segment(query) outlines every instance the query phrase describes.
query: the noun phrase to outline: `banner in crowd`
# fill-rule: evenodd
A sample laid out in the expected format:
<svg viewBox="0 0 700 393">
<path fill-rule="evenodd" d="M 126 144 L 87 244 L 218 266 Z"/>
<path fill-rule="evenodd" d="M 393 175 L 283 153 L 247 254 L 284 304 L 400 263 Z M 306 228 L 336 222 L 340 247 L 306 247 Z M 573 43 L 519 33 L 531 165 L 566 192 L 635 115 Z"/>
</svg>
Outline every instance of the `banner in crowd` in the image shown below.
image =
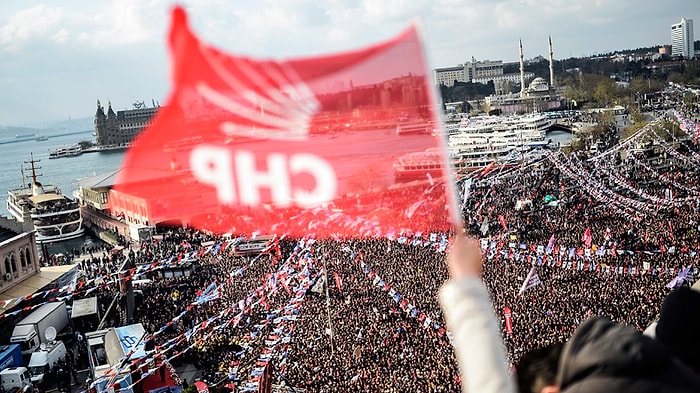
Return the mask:
<svg viewBox="0 0 700 393">
<path fill-rule="evenodd" d="M 425 62 L 419 29 L 412 27 L 389 41 L 360 50 L 319 57 L 288 60 L 257 59 L 225 53 L 199 40 L 188 26 L 185 10 L 177 6 L 173 11 L 169 42 L 173 64 L 172 89 L 166 105 L 160 109 L 149 127 L 142 132 L 127 151 L 111 197 L 115 215 L 134 208 L 134 214 L 147 215 L 152 222 L 185 221 L 195 227 L 220 233 L 259 231 L 303 236 L 311 232 L 321 237 L 379 235 L 395 229 L 440 228 L 446 232 L 452 224 L 460 222 L 453 188 L 452 173 L 441 138 L 433 136 L 433 124 L 439 124 L 431 74 Z"/>
<path fill-rule="evenodd" d="M 535 266 L 532 266 L 525 280 L 524 281 L 522 286 L 517 295 L 522 295 L 526 290 L 541 284 L 541 281 L 536 271 Z"/>
<path fill-rule="evenodd" d="M 506 328 L 506 333 L 509 334 L 513 334 L 513 329 L 512 312 L 510 308 L 506 306 L 503 311 L 504 313 L 505 322 Z"/>
<path fill-rule="evenodd" d="M 666 286 L 666 288 L 674 289 L 682 286 L 687 281 L 694 282 L 694 270 L 691 264 L 678 272 L 677 276 L 672 279 Z"/>
</svg>

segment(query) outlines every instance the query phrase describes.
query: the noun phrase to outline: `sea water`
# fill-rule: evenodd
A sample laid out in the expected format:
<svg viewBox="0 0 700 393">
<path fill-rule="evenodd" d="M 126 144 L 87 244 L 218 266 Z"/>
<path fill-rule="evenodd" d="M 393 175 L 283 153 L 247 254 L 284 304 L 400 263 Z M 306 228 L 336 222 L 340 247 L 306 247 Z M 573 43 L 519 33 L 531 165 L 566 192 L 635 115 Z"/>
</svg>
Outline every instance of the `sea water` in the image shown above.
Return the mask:
<svg viewBox="0 0 700 393">
<path fill-rule="evenodd" d="M 0 210 L 0 215 L 10 217 L 6 204 L 8 190 L 20 187 L 22 183 L 22 167 L 26 177 L 24 184 L 30 183 L 31 166 L 28 162 L 32 158 L 39 161 L 35 163 L 37 179 L 40 183 L 57 185 L 64 194 L 73 200 L 73 191 L 78 189 L 77 183 L 79 179 L 116 170 L 120 167 L 125 151 L 98 152 L 84 153 L 80 156 L 49 159 L 49 152 L 57 148 L 64 147 L 83 141 L 94 141 L 93 130 L 77 131 L 55 131 L 41 133 L 49 139 L 40 142 L 34 138 L 22 137 L 18 138 L 14 135 L 0 135 Z M 100 241 L 92 237 L 87 230 L 86 235 L 77 239 L 47 244 L 50 253 L 65 253 Z"/>
</svg>

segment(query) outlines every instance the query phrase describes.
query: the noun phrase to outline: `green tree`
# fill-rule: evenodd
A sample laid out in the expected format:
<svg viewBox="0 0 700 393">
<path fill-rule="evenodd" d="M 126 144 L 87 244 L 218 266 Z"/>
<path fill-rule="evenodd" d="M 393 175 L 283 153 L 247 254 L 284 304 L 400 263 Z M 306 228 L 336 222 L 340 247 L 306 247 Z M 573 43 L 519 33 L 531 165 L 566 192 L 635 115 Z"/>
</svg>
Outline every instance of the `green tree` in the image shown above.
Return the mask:
<svg viewBox="0 0 700 393">
<path fill-rule="evenodd" d="M 607 106 L 615 102 L 617 97 L 618 91 L 614 80 L 609 78 L 598 78 L 593 95 L 594 100 L 601 106 Z"/>
</svg>

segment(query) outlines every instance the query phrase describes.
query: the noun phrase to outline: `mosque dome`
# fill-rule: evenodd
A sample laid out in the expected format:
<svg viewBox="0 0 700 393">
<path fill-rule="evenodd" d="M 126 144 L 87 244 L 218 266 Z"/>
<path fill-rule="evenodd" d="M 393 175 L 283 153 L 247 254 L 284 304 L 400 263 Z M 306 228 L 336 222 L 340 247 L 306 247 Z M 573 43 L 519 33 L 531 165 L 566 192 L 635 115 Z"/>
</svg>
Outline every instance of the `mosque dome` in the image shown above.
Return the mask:
<svg viewBox="0 0 700 393">
<path fill-rule="evenodd" d="M 544 78 L 540 77 L 537 77 L 531 81 L 529 88 L 529 91 L 534 92 L 540 92 L 546 91 L 550 90 L 548 84 Z"/>
</svg>

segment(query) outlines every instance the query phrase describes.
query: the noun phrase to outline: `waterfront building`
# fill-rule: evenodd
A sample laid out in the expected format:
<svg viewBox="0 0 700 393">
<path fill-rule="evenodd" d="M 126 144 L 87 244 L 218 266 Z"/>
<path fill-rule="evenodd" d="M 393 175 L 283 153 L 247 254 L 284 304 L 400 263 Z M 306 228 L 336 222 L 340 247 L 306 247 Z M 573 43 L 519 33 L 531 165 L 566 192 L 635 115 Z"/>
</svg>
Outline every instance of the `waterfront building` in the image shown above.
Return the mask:
<svg viewBox="0 0 700 393">
<path fill-rule="evenodd" d="M 520 84 L 520 73 L 509 73 L 495 76 L 483 77 L 474 78 L 471 82 L 486 84 L 490 81 L 494 81 L 494 84 L 503 83 L 509 82 L 515 84 Z M 535 78 L 535 74 L 532 72 L 526 71 L 528 72 L 524 72 L 525 79 L 528 80 Z"/>
<path fill-rule="evenodd" d="M 681 56 L 686 59 L 690 59 L 694 57 L 694 39 L 693 20 L 682 18 L 680 22 L 671 25 L 671 33 L 672 47 L 671 56 Z"/>
<path fill-rule="evenodd" d="M 112 212 L 112 205 L 109 196 L 110 191 L 113 187 L 120 169 L 100 174 L 77 180 L 78 189 L 74 191 L 74 195 L 81 205 L 81 213 L 83 217 L 85 226 L 90 229 L 99 236 L 102 240 L 109 241 L 99 234 L 105 231 L 112 231 L 129 239 L 130 231 L 129 224 L 132 219 L 131 215 L 128 219 L 122 214 Z"/>
<path fill-rule="evenodd" d="M 118 111 L 115 113 L 111 106 L 111 102 L 108 103 L 108 108 L 106 112 L 98 99 L 94 123 L 96 142 L 98 146 L 128 146 L 132 141 L 145 127 L 149 125 L 152 119 L 160 107 L 155 105 L 150 108 L 144 106 L 143 103 L 136 104 L 134 109 Z"/>
<path fill-rule="evenodd" d="M 27 278 L 36 273 L 40 270 L 40 266 L 35 231 L 23 232 L 21 226 L 17 222 L 0 216 L 0 254 L 2 257 L 2 262 L 0 265 L 0 293 L 4 293 L 14 286 L 19 284 Z"/>
<path fill-rule="evenodd" d="M 453 86 L 457 82 L 467 82 L 465 69 L 464 65 L 458 65 L 453 67 L 438 68 L 433 70 L 434 76 L 434 81 L 436 85 L 444 85 L 449 87 Z"/>
<path fill-rule="evenodd" d="M 21 224 L 15 220 L 0 216 L 0 272 L 0 314 L 15 306 L 3 301 L 13 299 L 33 293 L 32 287 L 36 287 L 37 283 L 30 283 L 26 281 L 41 271 L 35 231 L 24 231 Z"/>
<path fill-rule="evenodd" d="M 453 86 L 455 81 L 460 82 L 486 83 L 491 80 L 503 75 L 503 64 L 501 60 L 493 61 L 490 60 L 478 61 L 472 56 L 472 61 L 452 67 L 440 68 L 434 69 L 434 81 L 436 85 Z"/>
</svg>

